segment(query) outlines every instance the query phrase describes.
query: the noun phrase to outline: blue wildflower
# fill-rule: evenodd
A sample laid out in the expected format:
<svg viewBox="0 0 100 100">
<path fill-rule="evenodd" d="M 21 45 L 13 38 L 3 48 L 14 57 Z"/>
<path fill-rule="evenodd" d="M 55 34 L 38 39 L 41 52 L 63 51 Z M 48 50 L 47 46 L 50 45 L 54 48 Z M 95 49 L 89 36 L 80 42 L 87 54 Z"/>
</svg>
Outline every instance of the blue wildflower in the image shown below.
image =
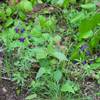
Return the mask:
<svg viewBox="0 0 100 100">
<path fill-rule="evenodd" d="M 93 64 L 93 63 L 92 59 L 90 62 L 89 60 L 89 64 Z"/>
<path fill-rule="evenodd" d="M 86 60 L 82 62 L 83 65 L 87 64 L 86 63 Z"/>
<path fill-rule="evenodd" d="M 91 54 L 89 50 L 87 50 L 86 53 L 87 56 L 90 56 Z"/>
<path fill-rule="evenodd" d="M 87 48 L 89 47 L 85 44 L 80 47 L 81 51 L 83 51 Z"/>
<path fill-rule="evenodd" d="M 79 62 L 75 60 L 74 59 L 73 64 L 77 64 Z"/>
<path fill-rule="evenodd" d="M 21 33 L 24 33 L 25 29 L 23 29 L 25 28 L 21 29 Z"/>
<path fill-rule="evenodd" d="M 25 40 L 26 39 L 22 37 L 20 38 L 19 39 L 20 42 L 24 42 Z"/>
<path fill-rule="evenodd" d="M 19 30 L 16 26 L 15 31 L 17 34 L 19 31 Z"/>
</svg>

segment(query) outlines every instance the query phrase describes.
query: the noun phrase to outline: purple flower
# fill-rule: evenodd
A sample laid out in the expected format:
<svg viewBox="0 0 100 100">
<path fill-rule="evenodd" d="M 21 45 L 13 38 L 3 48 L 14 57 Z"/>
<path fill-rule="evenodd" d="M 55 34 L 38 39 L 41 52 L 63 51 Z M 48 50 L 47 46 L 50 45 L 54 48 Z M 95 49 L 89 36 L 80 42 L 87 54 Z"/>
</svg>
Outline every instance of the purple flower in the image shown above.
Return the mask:
<svg viewBox="0 0 100 100">
<path fill-rule="evenodd" d="M 89 47 L 85 44 L 80 47 L 81 51 L 83 51 L 87 48 Z"/>
<path fill-rule="evenodd" d="M 93 61 L 90 61 L 89 64 L 93 64 Z"/>
<path fill-rule="evenodd" d="M 19 31 L 19 30 L 16 26 L 15 31 L 17 34 Z"/>
<path fill-rule="evenodd" d="M 74 59 L 73 64 L 77 64 L 79 62 L 75 60 Z"/>
<path fill-rule="evenodd" d="M 22 37 L 20 38 L 19 39 L 20 42 L 24 42 L 25 40 L 26 39 Z"/>
<path fill-rule="evenodd" d="M 25 28 L 21 29 L 21 33 L 24 33 L 25 29 L 23 29 Z"/>
<path fill-rule="evenodd" d="M 87 64 L 86 63 L 86 60 L 82 62 L 83 65 Z"/>
<path fill-rule="evenodd" d="M 87 50 L 86 53 L 87 56 L 90 56 L 91 54 L 89 50 Z"/>
</svg>

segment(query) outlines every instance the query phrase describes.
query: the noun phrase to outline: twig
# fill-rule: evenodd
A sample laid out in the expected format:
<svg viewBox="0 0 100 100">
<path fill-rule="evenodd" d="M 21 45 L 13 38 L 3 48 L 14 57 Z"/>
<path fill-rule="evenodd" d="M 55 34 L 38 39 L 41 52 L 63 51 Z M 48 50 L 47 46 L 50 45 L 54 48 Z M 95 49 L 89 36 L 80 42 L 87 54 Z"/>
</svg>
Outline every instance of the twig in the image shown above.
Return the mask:
<svg viewBox="0 0 100 100">
<path fill-rule="evenodd" d="M 10 79 L 12 78 L 2 77 L 0 78 L 3 80 L 13 81 Z"/>
</svg>

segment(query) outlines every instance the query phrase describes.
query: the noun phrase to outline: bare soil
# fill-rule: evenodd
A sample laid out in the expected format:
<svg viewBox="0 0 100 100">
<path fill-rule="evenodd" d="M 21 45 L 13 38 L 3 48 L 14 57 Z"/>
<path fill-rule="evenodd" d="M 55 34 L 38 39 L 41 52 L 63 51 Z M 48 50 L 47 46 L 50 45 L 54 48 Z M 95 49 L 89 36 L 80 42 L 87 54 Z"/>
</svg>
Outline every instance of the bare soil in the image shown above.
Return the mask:
<svg viewBox="0 0 100 100">
<path fill-rule="evenodd" d="M 13 82 L 6 80 L 1 80 L 0 83 L 0 100 L 25 100 L 24 97 L 25 99 L 24 94 L 22 94 L 18 96 L 16 94 L 16 87 Z"/>
</svg>

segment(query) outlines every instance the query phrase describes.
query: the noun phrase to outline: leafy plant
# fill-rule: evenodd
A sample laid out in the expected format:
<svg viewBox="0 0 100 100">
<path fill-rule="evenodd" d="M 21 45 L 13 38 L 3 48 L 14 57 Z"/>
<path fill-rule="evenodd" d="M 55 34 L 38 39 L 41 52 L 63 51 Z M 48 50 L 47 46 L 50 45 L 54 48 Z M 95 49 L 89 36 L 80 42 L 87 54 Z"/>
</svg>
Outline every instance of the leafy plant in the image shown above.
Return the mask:
<svg viewBox="0 0 100 100">
<path fill-rule="evenodd" d="M 69 80 L 64 84 L 62 86 L 61 91 L 64 92 L 75 93 L 79 88 L 80 87 L 71 81 Z"/>
<path fill-rule="evenodd" d="M 100 52 L 99 53 L 100 45 L 100 36 L 99 38 L 100 32 L 100 14 L 98 11 L 98 7 L 96 6 L 97 0 L 91 1 L 93 0 L 21 0 L 13 5 L 9 5 L 5 2 L 0 3 L 0 64 L 2 67 L 0 68 L 1 76 L 6 76 L 2 78 L 8 77 L 5 79 L 9 78 L 18 84 L 16 85 L 21 88 L 26 88 L 28 96 L 24 99 L 29 100 L 37 99 L 36 100 L 48 99 L 53 100 L 67 100 L 65 99 L 72 100 L 76 99 L 79 100 L 84 99 L 84 89 L 87 85 L 86 83 L 92 79 L 93 83 L 95 83 L 97 87 L 100 82 Z M 36 13 L 31 11 L 36 8 Z M 86 78 L 90 77 L 90 79 Z"/>
</svg>

